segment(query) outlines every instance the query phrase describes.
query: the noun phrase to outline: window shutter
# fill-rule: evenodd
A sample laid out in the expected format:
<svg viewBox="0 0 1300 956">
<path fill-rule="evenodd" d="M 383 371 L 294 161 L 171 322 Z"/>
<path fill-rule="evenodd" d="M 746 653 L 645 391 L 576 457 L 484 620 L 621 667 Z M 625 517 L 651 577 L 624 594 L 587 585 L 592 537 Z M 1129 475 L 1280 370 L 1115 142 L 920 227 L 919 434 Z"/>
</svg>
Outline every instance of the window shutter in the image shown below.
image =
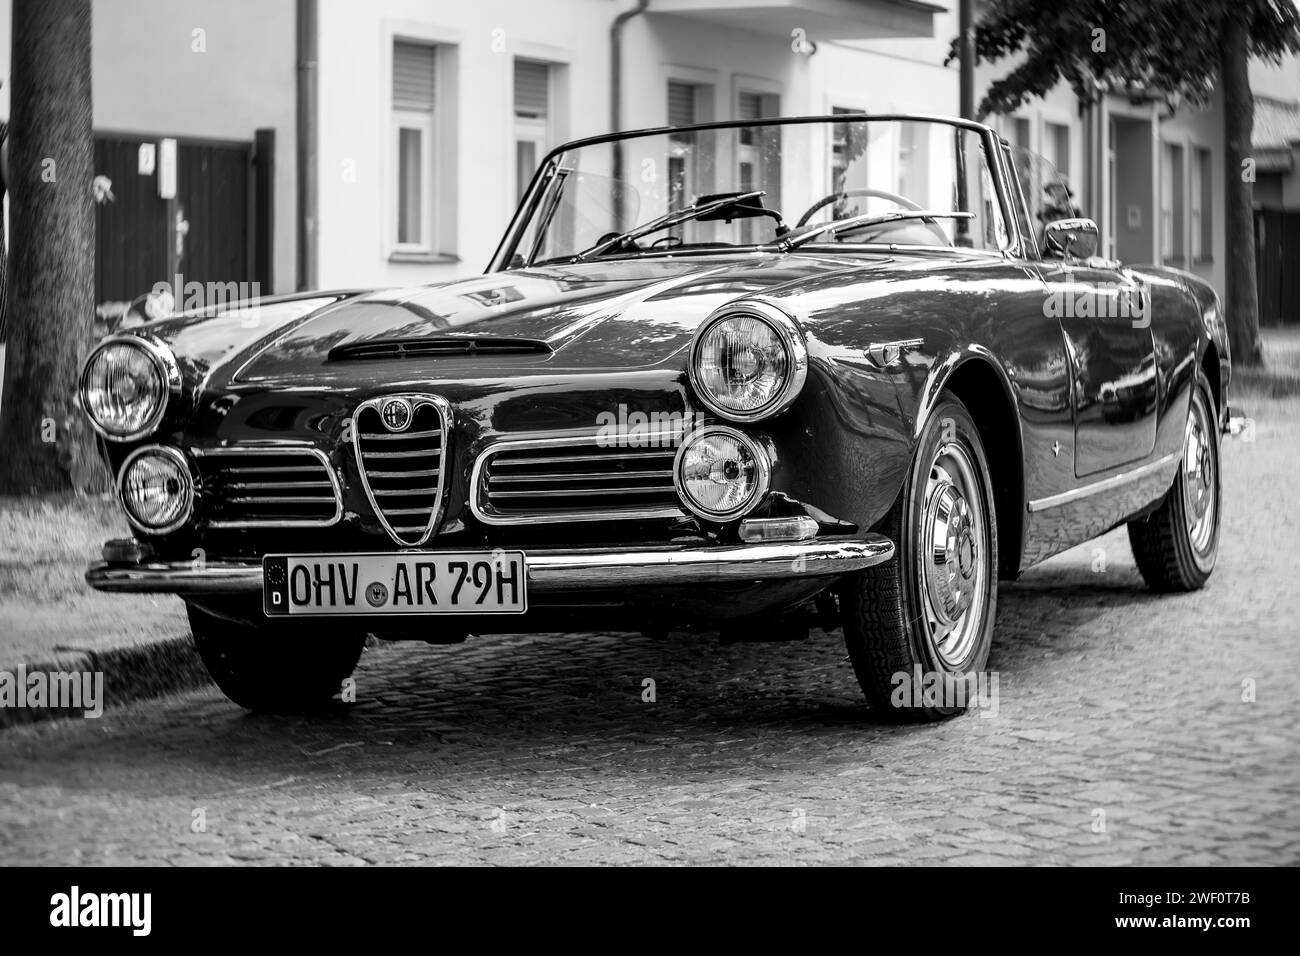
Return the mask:
<svg viewBox="0 0 1300 956">
<path fill-rule="evenodd" d="M 668 124 L 674 126 L 682 126 L 691 125 L 696 122 L 696 87 L 692 84 L 673 81 L 668 82 Z"/>
<path fill-rule="evenodd" d="M 548 116 L 550 68 L 547 64 L 516 59 L 514 63 L 514 107 L 516 116 L 530 118 L 544 119 Z"/>
<path fill-rule="evenodd" d="M 435 106 L 436 84 L 436 52 L 434 46 L 398 41 L 394 43 L 393 66 L 393 107 L 397 109 L 433 111 Z"/>
<path fill-rule="evenodd" d="M 763 119 L 775 116 L 779 110 L 779 99 L 776 95 L 743 91 L 739 93 L 737 108 L 738 113 L 737 119 L 742 121 Z"/>
</svg>

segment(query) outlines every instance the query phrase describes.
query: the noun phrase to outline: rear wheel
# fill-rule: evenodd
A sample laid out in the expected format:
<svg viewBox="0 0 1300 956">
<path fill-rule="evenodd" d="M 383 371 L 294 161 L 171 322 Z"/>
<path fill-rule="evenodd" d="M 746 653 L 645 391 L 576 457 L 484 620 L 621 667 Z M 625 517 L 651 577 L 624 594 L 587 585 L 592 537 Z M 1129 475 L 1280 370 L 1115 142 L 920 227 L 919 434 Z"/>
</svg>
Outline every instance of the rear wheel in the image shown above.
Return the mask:
<svg viewBox="0 0 1300 956">
<path fill-rule="evenodd" d="M 1129 539 L 1138 569 L 1149 587 L 1157 591 L 1190 591 L 1202 587 L 1212 571 L 1217 557 L 1221 508 L 1220 435 L 1213 410 L 1214 403 L 1204 376 L 1198 373 L 1193 392 L 1184 439 L 1183 458 L 1173 485 L 1158 509 L 1146 517 L 1128 524 Z"/>
<path fill-rule="evenodd" d="M 846 646 L 858 680 L 872 708 L 899 720 L 936 720 L 961 712 L 974 694 L 975 675 L 986 666 L 991 646 L 996 601 L 997 537 L 991 478 L 979 433 L 963 403 L 947 393 L 936 407 L 922 433 L 909 476 L 880 530 L 896 543 L 895 560 L 845 577 L 839 586 Z"/>
<path fill-rule="evenodd" d="M 365 633 L 336 631 L 317 622 L 308 628 L 291 621 L 257 624 L 224 618 L 187 601 L 187 609 L 197 651 L 214 682 L 236 704 L 256 712 L 285 714 L 317 711 L 327 708 L 355 667 L 365 644 Z"/>
</svg>

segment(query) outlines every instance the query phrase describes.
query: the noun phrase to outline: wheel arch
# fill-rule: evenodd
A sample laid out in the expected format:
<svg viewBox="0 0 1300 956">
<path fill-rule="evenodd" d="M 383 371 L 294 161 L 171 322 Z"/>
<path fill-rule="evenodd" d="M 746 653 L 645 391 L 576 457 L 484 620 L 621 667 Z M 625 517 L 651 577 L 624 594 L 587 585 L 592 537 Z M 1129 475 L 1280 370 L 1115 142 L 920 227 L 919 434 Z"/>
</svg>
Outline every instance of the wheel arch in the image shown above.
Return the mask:
<svg viewBox="0 0 1300 956">
<path fill-rule="evenodd" d="M 946 390 L 961 400 L 974 420 L 984 447 L 992 481 L 999 543 L 999 578 L 1010 579 L 1019 576 L 1025 526 L 1025 487 L 1022 440 L 1017 403 L 1008 374 L 986 349 L 971 348 L 936 367 L 945 371 L 933 377 L 924 397 L 923 414 L 918 416 L 916 428 L 918 435 L 940 394 Z"/>
<path fill-rule="evenodd" d="M 1207 345 L 1201 361 L 1202 370 L 1207 380 L 1215 406 L 1216 418 L 1221 420 L 1224 412 L 1220 362 L 1218 351 L 1215 343 L 1211 340 Z"/>
</svg>

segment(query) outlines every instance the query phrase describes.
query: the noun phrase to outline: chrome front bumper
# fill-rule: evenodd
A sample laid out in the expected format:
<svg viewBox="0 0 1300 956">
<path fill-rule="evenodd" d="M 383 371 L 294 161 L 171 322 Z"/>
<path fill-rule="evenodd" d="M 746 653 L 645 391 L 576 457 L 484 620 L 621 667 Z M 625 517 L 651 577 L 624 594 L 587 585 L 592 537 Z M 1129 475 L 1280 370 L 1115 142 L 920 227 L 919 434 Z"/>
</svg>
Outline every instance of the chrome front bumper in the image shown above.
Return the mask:
<svg viewBox="0 0 1300 956">
<path fill-rule="evenodd" d="M 880 564 L 893 558 L 894 544 L 882 535 L 872 534 L 861 536 L 838 536 L 799 542 L 683 548 L 671 547 L 527 550 L 528 587 L 531 592 L 566 591 L 643 586 L 687 585 L 835 576 Z M 85 578 L 94 589 L 112 592 L 144 592 L 185 594 L 262 593 L 263 575 L 261 563 L 210 561 L 200 565 L 191 561 L 171 562 L 143 560 L 136 562 L 106 562 L 91 566 Z M 105 551 L 120 543 L 110 542 Z"/>
</svg>

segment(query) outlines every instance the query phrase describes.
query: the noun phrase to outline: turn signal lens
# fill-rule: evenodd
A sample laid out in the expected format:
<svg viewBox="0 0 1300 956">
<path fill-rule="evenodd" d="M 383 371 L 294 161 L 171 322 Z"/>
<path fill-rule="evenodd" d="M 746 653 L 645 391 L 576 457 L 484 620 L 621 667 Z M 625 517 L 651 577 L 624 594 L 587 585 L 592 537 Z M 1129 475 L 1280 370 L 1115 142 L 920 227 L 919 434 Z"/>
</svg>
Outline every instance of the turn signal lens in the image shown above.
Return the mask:
<svg viewBox="0 0 1300 956">
<path fill-rule="evenodd" d="M 774 518 L 752 518 L 743 520 L 739 529 L 739 536 L 742 541 L 751 543 L 801 541 L 815 538 L 819 529 L 817 521 L 807 516 Z"/>
</svg>

